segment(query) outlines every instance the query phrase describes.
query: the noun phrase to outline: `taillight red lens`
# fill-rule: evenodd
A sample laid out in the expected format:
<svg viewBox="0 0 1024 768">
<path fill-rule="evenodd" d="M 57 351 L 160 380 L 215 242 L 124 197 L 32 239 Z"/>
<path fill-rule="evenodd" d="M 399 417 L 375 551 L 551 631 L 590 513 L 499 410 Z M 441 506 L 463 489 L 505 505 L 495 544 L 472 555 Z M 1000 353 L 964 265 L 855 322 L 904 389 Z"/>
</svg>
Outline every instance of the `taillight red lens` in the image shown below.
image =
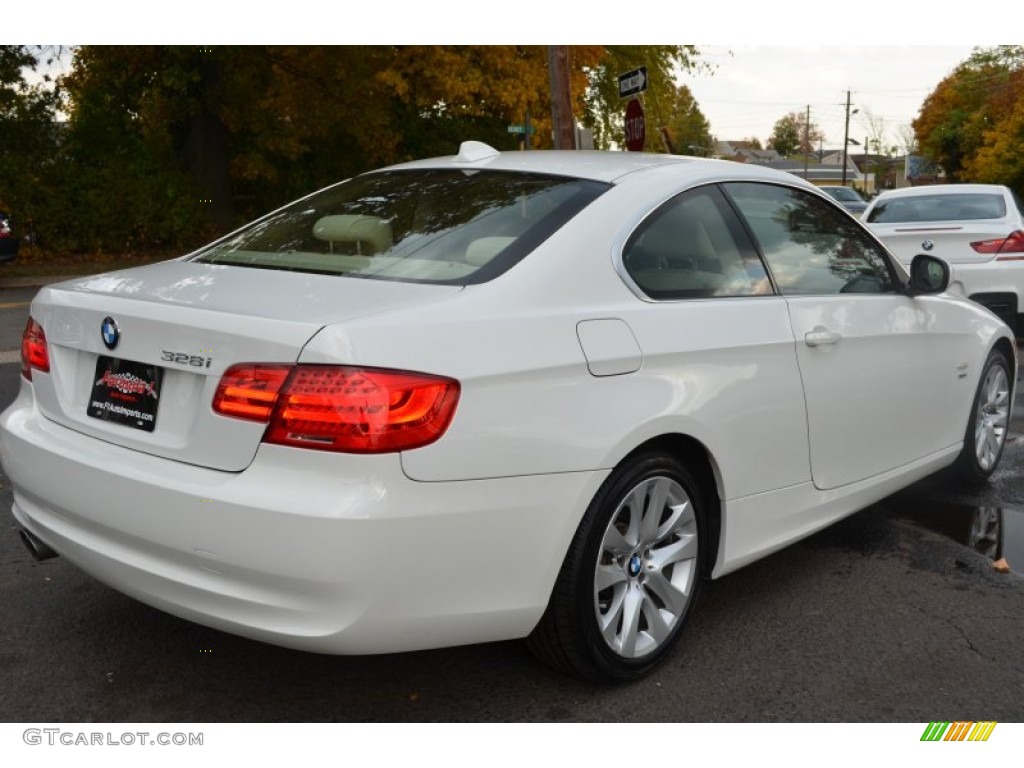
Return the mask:
<svg viewBox="0 0 1024 768">
<path fill-rule="evenodd" d="M 270 422 L 263 441 L 277 444 L 341 452 L 368 453 L 395 452 L 425 446 L 442 436 L 450 424 L 460 393 L 459 383 L 449 378 L 411 372 L 326 365 L 272 366 L 245 365 L 232 367 L 224 375 L 214 400 L 214 410 L 225 415 Z"/>
<path fill-rule="evenodd" d="M 26 379 L 31 380 L 33 368 L 47 373 L 50 369 L 46 338 L 43 329 L 31 316 L 26 325 L 23 335 L 21 347 L 21 373 Z"/>
<path fill-rule="evenodd" d="M 291 371 L 291 366 L 279 365 L 244 364 L 232 366 L 223 375 L 213 400 L 213 408 L 217 413 L 243 419 L 266 422 L 270 419 L 281 388 Z"/>
<path fill-rule="evenodd" d="M 985 254 L 998 254 L 996 260 L 1017 260 L 1024 259 L 1024 231 L 1018 230 L 1011 233 L 1006 237 L 973 242 L 969 245 L 977 252 Z"/>
</svg>

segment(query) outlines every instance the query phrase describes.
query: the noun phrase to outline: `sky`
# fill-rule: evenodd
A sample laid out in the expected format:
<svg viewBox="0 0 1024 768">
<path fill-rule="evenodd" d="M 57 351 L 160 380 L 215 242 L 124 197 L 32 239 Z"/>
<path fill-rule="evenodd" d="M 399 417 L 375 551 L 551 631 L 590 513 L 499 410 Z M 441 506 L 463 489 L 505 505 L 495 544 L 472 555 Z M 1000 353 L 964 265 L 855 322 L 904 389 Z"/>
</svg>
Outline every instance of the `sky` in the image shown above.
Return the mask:
<svg viewBox="0 0 1024 768">
<path fill-rule="evenodd" d="M 812 124 L 817 124 L 825 134 L 824 148 L 842 147 L 847 93 L 849 89 L 851 103 L 849 136 L 862 144 L 871 131 L 867 116 L 884 121 L 888 143 L 899 145 L 897 129 L 915 119 L 924 99 L 948 73 L 971 54 L 972 45 L 918 46 L 869 45 L 833 45 L 823 46 L 789 45 L 725 45 L 701 46 L 701 59 L 715 68 L 712 74 L 686 73 L 679 79 L 691 89 L 704 115 L 710 120 L 712 134 L 721 140 L 737 140 L 755 136 L 765 143 L 776 121 L 791 111 L 805 113 L 809 104 Z"/>
</svg>

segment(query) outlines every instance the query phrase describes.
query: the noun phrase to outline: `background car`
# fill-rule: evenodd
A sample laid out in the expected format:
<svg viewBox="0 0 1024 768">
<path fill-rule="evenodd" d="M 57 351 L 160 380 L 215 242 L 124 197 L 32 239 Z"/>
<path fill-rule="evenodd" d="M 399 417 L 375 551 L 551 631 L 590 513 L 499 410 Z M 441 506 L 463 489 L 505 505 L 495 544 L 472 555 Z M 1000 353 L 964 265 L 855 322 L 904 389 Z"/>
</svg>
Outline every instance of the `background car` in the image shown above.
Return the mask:
<svg viewBox="0 0 1024 768">
<path fill-rule="evenodd" d="M 12 485 L 14 518 L 37 558 L 58 553 L 117 589 L 176 615 L 264 641 L 324 653 L 383 653 L 521 637 L 552 666 L 594 680 L 635 680 L 670 654 L 697 601 L 703 580 L 731 572 L 949 465 L 975 483 L 996 471 L 1006 437 L 1017 353 L 1005 325 L 967 298 L 944 295 L 949 269 L 939 258 L 919 257 L 907 274 L 862 226 L 807 183 L 789 174 L 741 164 L 638 153 L 498 151 L 470 141 L 453 157 L 416 161 L 356 177 L 288 205 L 186 257 L 155 265 L 46 286 L 33 301 L 22 345 L 22 387 L 0 419 L 0 457 Z"/>
<path fill-rule="evenodd" d="M 19 240 L 16 234 L 12 229 L 10 225 L 10 219 L 7 213 L 0 211 L 0 263 L 5 263 L 15 259 L 19 250 Z"/>
<path fill-rule="evenodd" d="M 843 186 L 819 186 L 820 189 L 837 201 L 853 215 L 858 216 L 864 212 L 868 205 L 859 194 L 858 192 L 851 187 Z"/>
<path fill-rule="evenodd" d="M 901 189 L 885 192 L 873 201 L 863 217 L 866 224 L 904 265 L 909 264 L 915 254 L 928 253 L 941 257 L 952 266 L 952 287 L 988 308 L 1007 323 L 1019 336 L 1024 335 L 1024 219 L 1021 203 L 1006 186 L 975 184 L 951 184 Z"/>
</svg>

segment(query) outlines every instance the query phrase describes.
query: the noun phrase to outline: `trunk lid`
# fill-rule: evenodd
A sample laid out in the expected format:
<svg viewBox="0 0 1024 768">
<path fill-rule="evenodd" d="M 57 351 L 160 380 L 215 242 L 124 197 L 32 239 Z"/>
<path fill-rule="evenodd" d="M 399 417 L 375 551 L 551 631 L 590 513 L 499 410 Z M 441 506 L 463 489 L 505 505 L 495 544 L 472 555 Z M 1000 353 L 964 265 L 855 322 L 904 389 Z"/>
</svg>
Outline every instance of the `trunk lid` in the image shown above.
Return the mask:
<svg viewBox="0 0 1024 768">
<path fill-rule="evenodd" d="M 295 363 L 308 340 L 326 325 L 402 307 L 442 300 L 462 289 L 453 287 L 173 261 L 44 287 L 32 303 L 32 315 L 45 330 L 50 358 L 50 373 L 33 372 L 33 384 L 40 412 L 54 421 L 98 439 L 157 456 L 221 470 L 240 471 L 250 464 L 265 431 L 265 425 L 226 417 L 213 412 L 211 404 L 220 377 L 229 366 L 244 362 Z M 109 350 L 101 330 L 109 317 L 117 324 L 118 344 Z M 106 411 L 118 410 L 118 416 L 100 415 L 106 398 Z M 110 365 L 105 359 L 131 362 Z M 153 407 L 154 414 L 139 413 Z"/>
<path fill-rule="evenodd" d="M 896 258 L 904 265 L 909 265 L 915 255 L 924 253 L 941 258 L 951 264 L 978 263 L 990 261 L 996 257 L 994 253 L 980 253 L 971 247 L 971 243 L 996 238 L 1003 238 L 1009 235 L 1013 228 L 1007 219 L 959 222 L 938 222 L 872 223 L 868 226 L 886 245 Z M 931 241 L 931 248 L 924 246 L 927 241 Z"/>
</svg>

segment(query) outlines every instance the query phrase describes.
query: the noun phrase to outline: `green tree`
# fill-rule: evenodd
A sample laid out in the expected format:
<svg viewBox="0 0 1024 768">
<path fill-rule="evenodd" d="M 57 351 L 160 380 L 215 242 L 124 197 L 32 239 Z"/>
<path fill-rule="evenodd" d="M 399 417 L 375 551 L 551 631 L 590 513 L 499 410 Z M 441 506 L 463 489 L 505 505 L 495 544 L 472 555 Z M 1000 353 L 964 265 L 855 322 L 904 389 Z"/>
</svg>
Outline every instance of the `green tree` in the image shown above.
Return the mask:
<svg viewBox="0 0 1024 768">
<path fill-rule="evenodd" d="M 680 154 L 691 154 L 707 156 L 711 154 L 713 139 L 710 132 L 710 124 L 700 109 L 689 88 L 685 85 L 678 85 L 667 89 L 667 104 L 650 101 L 649 113 L 652 123 L 662 132 L 663 140 L 652 138 L 647 141 L 647 151 L 664 152 L 668 151 Z"/>
<path fill-rule="evenodd" d="M 679 73 L 707 70 L 700 62 L 699 51 L 696 46 L 606 46 L 593 51 L 587 48 L 587 55 L 572 63 L 581 67 L 586 77 L 586 86 L 580 119 L 583 124 L 594 132 L 595 146 L 606 149 L 614 145 L 622 146 L 625 142 L 623 122 L 625 102 L 619 97 L 618 75 L 642 66 L 647 67 L 648 87 L 642 97 L 648 110 L 663 111 L 667 114 L 677 98 L 677 80 Z M 648 137 L 648 149 L 657 140 Z"/>
<path fill-rule="evenodd" d="M 793 111 L 776 121 L 768 141 L 768 147 L 777 150 L 782 156 L 787 156 L 798 150 L 804 153 L 814 152 L 814 147 L 824 138 L 824 134 L 812 120 L 808 125 L 806 113 Z"/>
<path fill-rule="evenodd" d="M 21 232 L 28 231 L 31 221 L 33 228 L 44 209 L 52 191 L 53 167 L 58 153 L 58 133 L 55 121 L 57 98 L 53 90 L 41 84 L 31 85 L 25 74 L 35 69 L 37 61 L 27 46 L 0 46 L 0 181 L 0 208 L 14 217 Z"/>
</svg>

